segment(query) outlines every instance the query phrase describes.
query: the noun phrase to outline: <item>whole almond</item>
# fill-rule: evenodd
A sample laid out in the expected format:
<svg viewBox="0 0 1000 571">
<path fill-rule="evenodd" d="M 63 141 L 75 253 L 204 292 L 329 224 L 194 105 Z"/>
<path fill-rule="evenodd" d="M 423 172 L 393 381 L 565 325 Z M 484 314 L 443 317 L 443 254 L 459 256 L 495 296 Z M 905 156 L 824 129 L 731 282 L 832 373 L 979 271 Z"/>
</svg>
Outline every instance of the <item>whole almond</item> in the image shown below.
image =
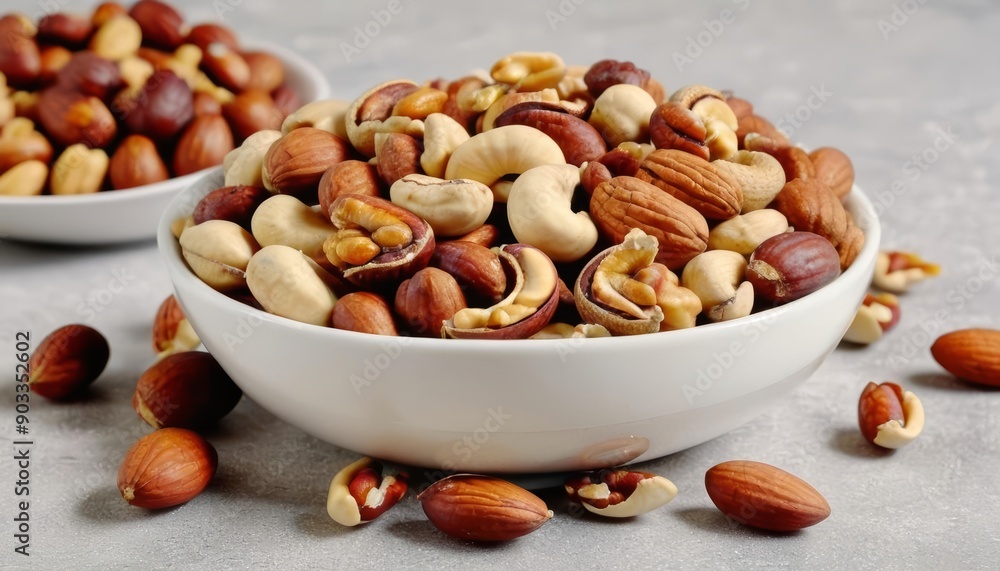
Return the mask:
<svg viewBox="0 0 1000 571">
<path fill-rule="evenodd" d="M 950 373 L 962 379 L 983 385 L 1000 386 L 1000 330 L 974 328 L 954 331 L 943 335 L 937 339 L 931 347 L 931 352 L 935 360 Z"/>
<path fill-rule="evenodd" d="M 492 542 L 509 540 L 526 535 L 537 529 L 554 515 L 542 500 L 527 490 L 499 478 L 468 474 L 458 474 L 437 481 L 418 496 L 425 514 L 438 529 L 450 536 L 464 540 Z"/>
<path fill-rule="evenodd" d="M 117 484 L 122 497 L 131 505 L 149 509 L 160 509 L 185 503 L 200 494 L 210 482 L 216 472 L 218 457 L 214 447 L 193 431 L 177 428 L 165 428 L 146 435 L 133 445 L 124 458 L 117 475 Z"/>
<path fill-rule="evenodd" d="M 819 523 L 830 515 L 830 506 L 818 491 L 800 478 L 773 466 L 759 462 L 738 460 L 721 463 L 708 470 L 704 479 L 708 494 L 717 507 L 729 518 L 749 526 L 775 531 L 796 531 Z"/>
<path fill-rule="evenodd" d="M 77 396 L 99 376 L 107 364 L 110 353 L 109 345 L 102 334 L 89 326 L 78 324 L 73 324 L 59 328 L 46 337 L 33 353 L 29 361 L 29 386 L 32 391 L 50 399 L 65 399 Z"/>
</svg>

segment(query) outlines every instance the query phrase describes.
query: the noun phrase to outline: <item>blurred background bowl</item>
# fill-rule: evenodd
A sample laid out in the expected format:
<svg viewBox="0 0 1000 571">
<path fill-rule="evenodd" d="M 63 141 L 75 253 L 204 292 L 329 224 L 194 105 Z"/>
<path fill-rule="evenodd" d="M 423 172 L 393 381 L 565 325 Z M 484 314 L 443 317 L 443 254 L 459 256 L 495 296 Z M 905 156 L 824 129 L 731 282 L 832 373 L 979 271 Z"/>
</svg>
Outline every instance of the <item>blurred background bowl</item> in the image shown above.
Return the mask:
<svg viewBox="0 0 1000 571">
<path fill-rule="evenodd" d="M 480 341 L 375 336 L 308 325 L 261 312 L 211 289 L 188 269 L 170 229 L 171 221 L 189 214 L 200 197 L 223 183 L 218 169 L 178 196 L 168 207 L 158 229 L 159 247 L 180 303 L 207 348 L 249 397 L 278 417 L 320 439 L 366 455 L 419 467 L 472 472 L 507 473 L 550 472 L 595 469 L 658 457 L 689 448 L 729 432 L 772 407 L 807 379 L 836 347 L 869 287 L 878 250 L 881 229 L 869 199 L 856 187 L 845 203 L 866 235 L 866 245 L 852 266 L 831 284 L 799 300 L 737 320 L 664 333 L 604 339 Z"/>
<path fill-rule="evenodd" d="M 213 169 L 207 169 L 157 183 L 122 190 L 106 191 L 83 195 L 55 196 L 50 195 L 17 197 L 0 195 L 0 238 L 41 243 L 83 245 L 102 245 L 152 239 L 156 234 L 157 224 L 167 204 L 182 190 L 190 187 Z M 275 54 L 285 64 L 287 84 L 298 93 L 303 103 L 329 97 L 330 87 L 323 75 L 312 64 L 293 52 L 280 46 L 264 43 L 251 46 Z"/>
</svg>

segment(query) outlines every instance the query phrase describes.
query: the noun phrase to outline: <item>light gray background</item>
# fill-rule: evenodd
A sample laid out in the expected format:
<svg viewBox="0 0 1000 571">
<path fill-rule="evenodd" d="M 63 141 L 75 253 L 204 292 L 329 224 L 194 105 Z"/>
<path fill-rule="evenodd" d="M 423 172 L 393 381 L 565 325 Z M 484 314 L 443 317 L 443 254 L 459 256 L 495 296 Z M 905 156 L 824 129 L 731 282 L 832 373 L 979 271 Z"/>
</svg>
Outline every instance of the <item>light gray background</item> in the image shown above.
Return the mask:
<svg viewBox="0 0 1000 571">
<path fill-rule="evenodd" d="M 1000 327 L 997 137 L 1000 121 L 995 55 L 1000 52 L 1000 14 L 994 2 L 982 1 L 695 2 L 510 1 L 495 3 L 401 0 L 402 10 L 348 61 L 342 49 L 387 1 L 347 2 L 188 0 L 179 2 L 189 21 L 219 20 L 240 30 L 242 35 L 285 44 L 310 58 L 330 80 L 334 97 L 352 98 L 371 85 L 390 78 L 457 77 L 515 50 L 555 50 L 571 63 L 588 64 L 605 57 L 633 60 L 672 90 L 692 82 L 733 89 L 774 121 L 797 110 L 805 121 L 791 126 L 793 138 L 809 146 L 836 145 L 854 158 L 858 183 L 872 194 L 883 212 L 884 248 L 914 250 L 944 265 L 943 275 L 905 295 L 900 325 L 876 345 L 865 349 L 839 348 L 807 384 L 747 426 L 702 446 L 642 466 L 674 480 L 681 495 L 667 507 L 630 522 L 606 522 L 570 513 L 558 496 L 546 496 L 558 514 L 537 533 L 505 545 L 484 548 L 446 539 L 428 523 L 412 496 L 377 522 L 361 529 L 342 530 L 325 515 L 325 494 L 332 472 L 357 457 L 280 423 L 246 398 L 210 437 L 220 452 L 220 472 L 209 490 L 187 505 L 157 514 L 127 507 L 114 489 L 117 467 L 128 445 L 148 431 L 129 406 L 136 377 L 154 360 L 149 341 L 152 316 L 171 288 L 153 243 L 86 251 L 0 242 L 0 408 L 0 440 L 13 441 L 13 333 L 29 329 L 36 341 L 58 326 L 89 317 L 78 308 L 123 273 L 128 285 L 89 320 L 112 344 L 112 361 L 86 402 L 63 405 L 32 401 L 31 561 L 13 554 L 14 461 L 3 451 L 0 483 L 0 566 L 54 569 L 123 567 L 164 568 L 424 568 L 459 565 L 469 568 L 749 568 L 939 569 L 998 568 L 1000 529 L 1000 393 L 964 384 L 946 375 L 930 358 L 928 333 L 970 326 Z M 833 516 L 818 526 L 789 536 L 765 535 L 729 522 L 712 506 L 702 483 L 705 470 L 717 462 L 740 458 L 762 460 L 792 471 L 826 494 Z M 865 382 L 896 379 L 923 399 L 927 415 L 926 431 L 910 447 L 889 455 L 871 449 L 856 430 L 856 401 Z M 674 58 L 701 34 L 705 48 L 680 70 Z M 5 0 L 3 9 L 37 13 L 47 2 Z M 733 13 L 716 38 L 706 31 L 724 10 Z M 60 0 L 66 9 L 88 13 L 94 2 Z M 829 92 L 822 104 L 806 107 L 813 89 Z M 953 141 L 933 150 L 939 129 L 953 133 Z M 907 162 L 924 153 L 936 160 L 916 170 Z"/>
</svg>

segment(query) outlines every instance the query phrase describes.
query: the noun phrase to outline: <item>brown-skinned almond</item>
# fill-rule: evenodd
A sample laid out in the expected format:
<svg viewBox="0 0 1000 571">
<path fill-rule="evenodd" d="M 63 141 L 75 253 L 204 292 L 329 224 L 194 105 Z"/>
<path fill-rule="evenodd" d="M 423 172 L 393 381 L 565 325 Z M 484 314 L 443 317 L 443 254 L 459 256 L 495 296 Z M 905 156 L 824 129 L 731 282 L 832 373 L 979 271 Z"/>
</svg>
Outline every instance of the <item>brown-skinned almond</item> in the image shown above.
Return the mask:
<svg viewBox="0 0 1000 571">
<path fill-rule="evenodd" d="M 439 530 L 457 539 L 487 542 L 508 541 L 535 531 L 554 514 L 541 499 L 527 490 L 499 478 L 469 474 L 458 474 L 437 481 L 418 496 L 426 515 Z"/>
<path fill-rule="evenodd" d="M 708 470 L 704 479 L 708 494 L 717 507 L 728 517 L 740 523 L 757 528 L 782 532 L 796 531 L 820 523 L 830 515 L 830 506 L 822 495 L 813 487 L 801 479 L 781 469 L 761 462 L 737 460 L 720 463 Z"/>
<path fill-rule="evenodd" d="M 950 332 L 939 337 L 931 347 L 931 352 L 935 360 L 950 373 L 959 378 L 975 383 L 992 386 L 1000 386 L 1000 330 L 980 328 L 973 328 Z"/>
</svg>

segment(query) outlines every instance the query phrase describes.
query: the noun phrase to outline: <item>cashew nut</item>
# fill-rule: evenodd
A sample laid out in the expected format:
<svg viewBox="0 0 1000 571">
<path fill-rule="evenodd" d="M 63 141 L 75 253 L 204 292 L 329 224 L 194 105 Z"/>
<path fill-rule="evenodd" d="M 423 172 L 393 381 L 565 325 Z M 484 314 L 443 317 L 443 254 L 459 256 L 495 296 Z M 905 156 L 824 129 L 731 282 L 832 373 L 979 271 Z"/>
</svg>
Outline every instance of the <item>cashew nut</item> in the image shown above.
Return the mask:
<svg viewBox="0 0 1000 571">
<path fill-rule="evenodd" d="M 303 253 L 291 247 L 280 245 L 271 245 L 263 248 L 251 258 L 246 268 L 246 284 L 255 298 L 267 312 L 290 319 L 326 327 L 331 321 L 333 308 L 337 298 L 331 288 L 333 277 Z"/>
<path fill-rule="evenodd" d="M 27 160 L 10 168 L 0 176 L 0 195 L 15 196 L 25 196 L 38 195 L 42 193 L 48 174 L 48 168 L 45 163 L 37 160 Z"/>
<path fill-rule="evenodd" d="M 775 197 L 780 192 L 786 181 L 784 170 L 780 162 L 774 157 L 764 152 L 740 150 L 727 159 L 711 161 L 717 168 L 735 178 L 742 190 L 743 195 L 742 214 L 765 208 Z"/>
<path fill-rule="evenodd" d="M 251 220 L 251 232 L 261 246 L 269 246 L 278 244 L 288 246 L 300 251 L 318 263 L 326 264 L 327 260 L 323 247 L 325 240 L 337 231 L 330 220 L 320 212 L 311 208 L 291 195 L 275 195 L 262 202 L 255 211 Z"/>
<path fill-rule="evenodd" d="M 749 315 L 753 306 L 754 293 L 752 285 L 744 280 L 747 264 L 747 260 L 739 253 L 726 250 L 710 250 L 695 257 L 685 266 L 681 278 L 681 285 L 691 290 L 699 297 L 708 318 L 715 322 L 728 320 Z"/>
<path fill-rule="evenodd" d="M 433 113 L 424 120 L 424 132 L 423 139 L 424 149 L 420 157 L 420 165 L 428 176 L 440 178 L 444 176 L 447 163 L 455 149 L 471 137 L 463 126 L 450 116 L 442 113 Z"/>
<path fill-rule="evenodd" d="M 227 153 L 223 159 L 224 181 L 224 186 L 236 186 L 241 185 L 263 187 L 263 180 L 262 176 L 264 159 L 268 150 L 273 143 L 282 137 L 282 132 L 275 130 L 262 130 L 253 134 L 244 141 L 241 146 Z"/>
<path fill-rule="evenodd" d="M 253 236 L 234 222 L 218 220 L 209 220 L 197 225 L 184 229 L 179 240 L 183 256 L 193 272 L 209 286 L 219 291 L 228 291 L 241 288 L 246 285 L 245 272 L 251 257 L 259 250 L 259 246 Z"/>
<path fill-rule="evenodd" d="M 539 91 L 543 89 L 556 87 L 565 74 L 566 66 L 561 57 L 551 52 L 518 52 L 503 57 L 492 66 L 490 74 L 493 79 L 498 82 L 512 85 L 516 91 Z"/>
<path fill-rule="evenodd" d="M 54 163 L 51 170 L 50 188 L 53 195 L 82 194 L 94 193 L 101 190 L 109 165 L 109 157 L 103 149 L 91 149 L 81 143 L 69 146 Z"/>
<path fill-rule="evenodd" d="M 334 133 L 344 139 L 348 140 L 347 129 L 345 121 L 346 112 L 350 102 L 343 100 L 330 99 L 311 102 L 304 105 L 285 118 L 281 128 L 281 133 L 286 134 L 295 129 L 306 127 L 311 127 Z"/>
<path fill-rule="evenodd" d="M 573 212 L 571 204 L 575 189 L 580 183 L 580 170 L 572 165 L 542 165 L 525 171 L 512 185 L 508 199 L 507 216 L 512 231 L 519 242 L 533 245 L 549 256 L 554 261 L 561 262 L 578 260 L 591 251 L 597 241 L 598 233 L 587 212 Z"/>
<path fill-rule="evenodd" d="M 653 97 L 639 86 L 627 84 L 617 84 L 606 89 L 594 102 L 594 106 L 589 121 L 602 135 L 611 148 L 627 141 L 641 142 L 648 140 L 649 120 L 657 105 Z"/>
<path fill-rule="evenodd" d="M 520 125 L 509 125 L 481 133 L 458 146 L 448 162 L 445 174 L 446 179 L 466 178 L 478 181 L 492 188 L 497 201 L 506 202 L 510 189 L 510 185 L 500 184 L 500 179 L 506 175 L 513 174 L 518 175 L 534 167 L 549 164 L 566 164 L 562 151 L 556 142 L 540 131 L 531 127 Z"/>
<path fill-rule="evenodd" d="M 489 187 L 477 181 L 466 179 L 447 180 L 419 174 L 410 174 L 396 181 L 390 188 L 390 200 L 428 221 L 436 236 L 460 236 L 482 226 L 491 213 L 493 205 L 493 194 Z"/>
<path fill-rule="evenodd" d="M 761 209 L 745 213 L 720 223 L 709 232 L 709 250 L 730 250 L 748 257 L 761 242 L 773 236 L 786 232 L 789 227 L 787 220 L 781 212 L 773 209 Z"/>
</svg>

